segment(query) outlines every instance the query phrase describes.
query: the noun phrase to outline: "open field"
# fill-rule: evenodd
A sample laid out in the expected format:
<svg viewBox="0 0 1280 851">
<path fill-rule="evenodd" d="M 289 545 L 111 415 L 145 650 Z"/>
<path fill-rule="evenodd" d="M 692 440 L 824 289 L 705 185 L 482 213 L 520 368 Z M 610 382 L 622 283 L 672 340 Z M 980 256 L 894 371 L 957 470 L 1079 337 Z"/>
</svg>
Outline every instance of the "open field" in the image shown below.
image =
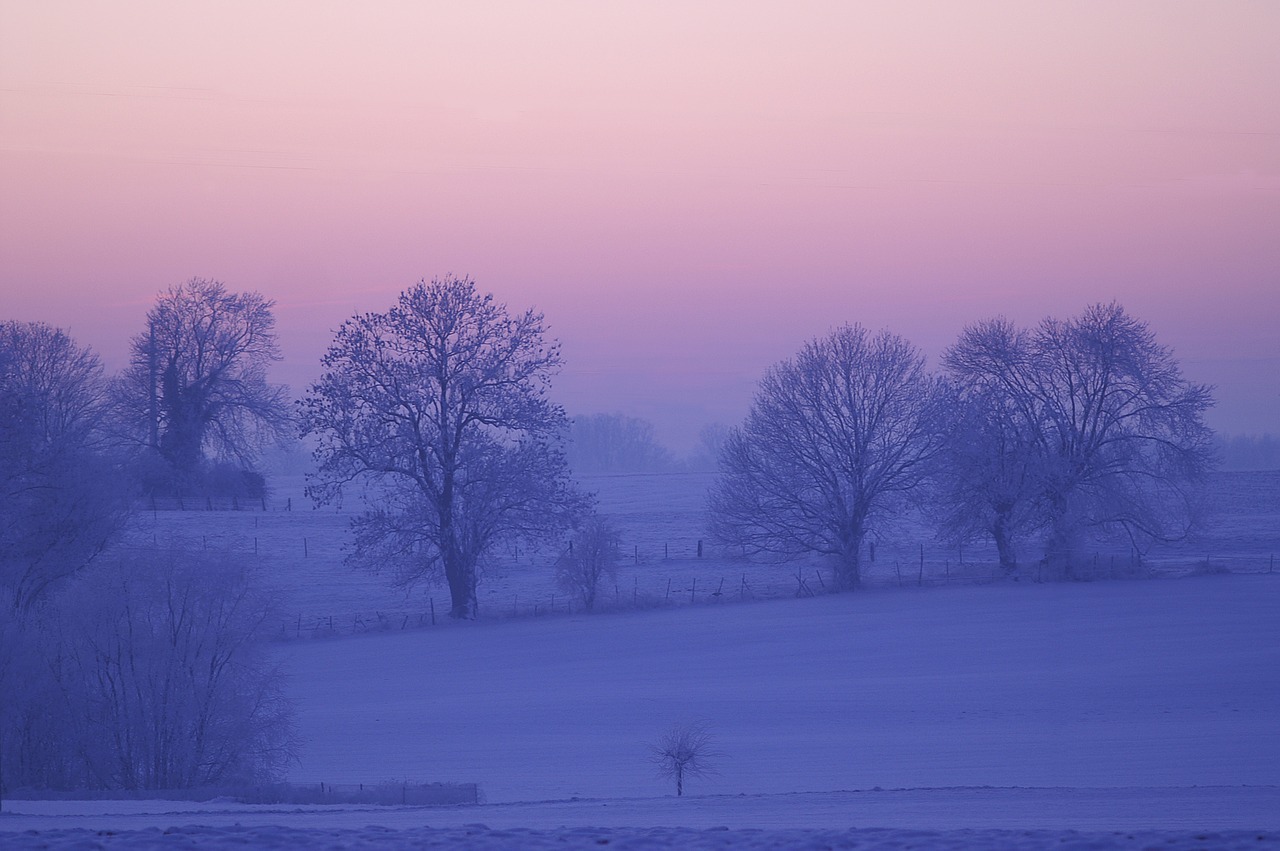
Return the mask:
<svg viewBox="0 0 1280 851">
<path fill-rule="evenodd" d="M 1275 847 L 1280 812 L 1280 575 L 1218 575 L 1169 580 L 876 589 L 858 595 L 487 623 L 278 645 L 289 667 L 306 745 L 292 781 L 373 782 L 387 779 L 479 781 L 489 802 L 461 808 L 257 807 L 221 802 L 10 802 L 1 831 L 133 830 L 202 824 L 211 847 L 251 837 L 276 847 L 391 841 L 500 847 L 513 841 L 530 848 L 560 840 L 584 848 L 603 838 L 626 848 L 677 842 L 694 847 L 1048 847 Z M 689 797 L 678 799 L 648 761 L 646 745 L 673 721 L 703 719 L 715 730 L 718 774 L 689 782 Z"/>
<path fill-rule="evenodd" d="M 1266 552 L 1280 547 L 1280 473 L 1223 475 L 1214 481 L 1218 514 L 1198 541 L 1148 557 L 1147 566 L 1170 578 L 1066 583 L 988 582 L 991 567 L 977 548 L 912 575 L 901 568 L 915 541 L 878 559 L 865 593 L 796 597 L 795 566 L 753 565 L 717 552 L 695 557 L 704 476 L 598 478 L 601 507 L 627 529 L 641 557 L 621 569 L 616 612 L 533 614 L 509 597 L 549 602 L 553 588 L 546 555 L 513 554 L 489 568 L 481 622 L 445 624 L 443 592 L 424 588 L 410 598 L 340 564 L 345 514 L 335 511 L 156 512 L 143 518 L 135 542 L 172 540 L 254 558 L 301 612 L 412 613 L 437 594 L 440 628 L 402 628 L 393 620 L 332 630 L 340 636 L 274 645 L 288 671 L 305 743 L 292 783 L 478 782 L 486 801 L 465 807 L 283 806 L 151 801 L 9 801 L 0 822 L 5 847 L 341 846 L 512 847 L 869 848 L 873 847 L 1280 848 L 1280 572 L 1267 574 Z M 690 780 L 683 799 L 654 771 L 648 746 L 674 722 L 705 721 L 715 733 L 716 774 Z M 1203 573 L 1201 549 L 1235 573 Z M 280 632 L 290 638 L 327 632 L 284 624 Z M 720 598 L 705 593 L 721 575 L 727 578 Z M 667 577 L 681 598 L 662 600 Z M 626 606 L 628 583 L 642 604 Z"/>
</svg>

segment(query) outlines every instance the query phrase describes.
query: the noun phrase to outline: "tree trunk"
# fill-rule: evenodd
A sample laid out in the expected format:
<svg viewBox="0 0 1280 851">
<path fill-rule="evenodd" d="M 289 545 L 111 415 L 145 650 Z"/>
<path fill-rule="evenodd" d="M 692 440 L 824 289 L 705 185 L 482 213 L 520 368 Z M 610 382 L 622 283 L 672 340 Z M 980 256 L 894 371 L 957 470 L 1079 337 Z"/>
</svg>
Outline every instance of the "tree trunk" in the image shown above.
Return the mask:
<svg viewBox="0 0 1280 851">
<path fill-rule="evenodd" d="M 451 605 L 450 616 L 456 619 L 475 619 L 478 614 L 478 603 L 476 591 L 476 580 L 474 569 L 461 564 L 457 560 L 452 563 L 446 562 L 445 571 L 451 597 Z"/>
<path fill-rule="evenodd" d="M 998 550 L 1000 565 L 1006 574 L 1013 573 L 1017 568 L 1017 558 L 1008 526 L 1007 516 L 1003 514 L 998 514 L 992 528 L 992 535 Z"/>
<path fill-rule="evenodd" d="M 204 401 L 195 388 L 184 386 L 173 365 L 166 369 L 163 377 L 161 402 L 165 410 L 166 427 L 159 440 L 161 453 L 180 476 L 184 484 L 189 484 L 191 478 L 198 468 L 203 457 L 202 451 L 205 425 Z"/>
<path fill-rule="evenodd" d="M 835 575 L 837 588 L 842 591 L 856 590 L 861 587 L 860 562 L 860 547 L 855 545 L 847 549 L 839 558 L 836 565 Z"/>
<path fill-rule="evenodd" d="M 856 590 L 861 587 L 861 551 L 865 536 L 865 531 L 858 525 L 844 533 L 841 537 L 841 542 L 842 551 L 838 557 L 835 570 L 835 577 L 837 589 L 843 591 Z"/>
<path fill-rule="evenodd" d="M 1065 579 L 1075 579 L 1075 563 L 1078 556 L 1080 535 L 1077 526 L 1070 518 L 1059 515 L 1054 518 L 1045 545 L 1045 562 L 1052 575 L 1058 575 Z"/>
</svg>

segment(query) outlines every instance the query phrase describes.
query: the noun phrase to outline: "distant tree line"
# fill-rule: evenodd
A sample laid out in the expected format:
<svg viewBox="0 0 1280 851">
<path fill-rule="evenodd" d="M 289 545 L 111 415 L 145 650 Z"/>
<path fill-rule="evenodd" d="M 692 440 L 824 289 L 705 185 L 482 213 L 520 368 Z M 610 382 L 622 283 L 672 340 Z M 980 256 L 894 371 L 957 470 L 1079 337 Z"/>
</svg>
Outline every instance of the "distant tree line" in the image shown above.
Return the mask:
<svg viewBox="0 0 1280 851">
<path fill-rule="evenodd" d="M 1220 436 L 1217 440 L 1217 448 L 1222 460 L 1221 469 L 1231 471 L 1261 471 L 1280 470 L 1280 438 L 1269 434 L 1243 435 Z"/>
</svg>

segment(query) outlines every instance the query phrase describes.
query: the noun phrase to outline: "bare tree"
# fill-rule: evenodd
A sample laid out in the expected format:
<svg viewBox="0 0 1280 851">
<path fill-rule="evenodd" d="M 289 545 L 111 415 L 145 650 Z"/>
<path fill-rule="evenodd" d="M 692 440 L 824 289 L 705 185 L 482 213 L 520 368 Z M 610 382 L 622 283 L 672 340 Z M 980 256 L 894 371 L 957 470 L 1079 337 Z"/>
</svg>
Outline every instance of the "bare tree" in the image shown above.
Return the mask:
<svg viewBox="0 0 1280 851">
<path fill-rule="evenodd" d="M 355 519 L 351 561 L 377 570 L 389 569 L 403 585 L 442 572 L 451 593 L 453 617 L 475 617 L 479 563 L 498 541 L 515 538 L 543 539 L 565 528 L 587 503 L 572 487 L 560 442 L 567 423 L 563 409 L 547 400 L 548 383 L 561 364 L 558 344 L 546 342 L 543 315 L 530 311 L 513 316 L 489 295 L 478 294 L 472 280 L 449 277 L 407 289 L 390 311 L 360 315 L 343 323 L 323 360 L 325 372 L 300 404 L 304 431 L 316 436 L 318 472 L 309 479 L 308 492 L 321 505 L 340 497 L 344 487 L 358 480 L 377 486 L 377 507 Z"/>
<path fill-rule="evenodd" d="M 1018 567 L 1017 543 L 1042 525 L 1040 470 L 1042 466 L 1035 442 L 1036 416 L 1026 394 L 1011 394 L 999 377 L 1004 366 L 1028 361 L 1030 338 L 1003 319 L 980 322 L 965 329 L 960 338 L 944 355 L 944 362 L 957 383 L 957 413 L 952 420 L 945 451 L 939 454 L 936 469 L 938 524 L 943 535 L 958 542 L 988 536 L 996 544 L 1001 566 L 1009 574 Z"/>
<path fill-rule="evenodd" d="M 847 590 L 861 585 L 861 547 L 872 523 L 901 507 L 922 486 L 930 462 L 942 444 L 938 423 L 948 398 L 946 386 L 925 371 L 923 356 L 902 338 L 884 331 L 872 337 L 860 326 L 843 326 L 826 337 L 808 343 L 796 358 L 776 365 L 766 373 L 744 425 L 729 434 L 720 460 L 721 474 L 710 495 L 711 529 L 716 539 L 754 553 L 784 558 L 810 553 L 832 557 L 838 586 Z"/>
<path fill-rule="evenodd" d="M 565 592 L 576 596 L 588 612 L 593 609 L 602 582 L 615 576 L 620 552 L 620 536 L 607 517 L 591 514 L 571 537 L 568 547 L 556 560 L 556 578 L 558 587 Z"/>
<path fill-rule="evenodd" d="M 947 363 L 959 384 L 978 389 L 1008 422 L 1009 450 L 1031 477 L 1034 509 L 1045 529 L 1045 563 L 1065 577 L 1074 576 L 1084 535 L 1121 533 L 1139 552 L 1152 542 L 1182 539 L 1195 524 L 1204 475 L 1215 461 L 1213 437 L 1202 416 L 1212 403 L 1209 387 L 1186 381 L 1170 351 L 1157 343 L 1149 327 L 1113 304 L 1093 305 L 1072 320 L 1045 319 L 1033 333 L 1017 332 L 1001 321 L 974 326 L 948 354 Z M 1007 450 L 988 441 L 982 445 L 989 458 L 999 458 Z M 1025 506 L 1027 489 L 1018 493 Z"/>
<path fill-rule="evenodd" d="M 249 465 L 266 444 L 292 434 L 293 426 L 285 387 L 267 382 L 267 368 L 280 357 L 275 334 L 274 304 L 257 293 L 232 293 L 219 281 L 194 278 L 163 293 L 147 316 L 147 329 L 133 339 L 131 362 L 120 381 L 123 417 L 134 426 L 134 436 L 159 454 L 180 478 L 194 476 L 208 454 Z"/>
<path fill-rule="evenodd" d="M 92 561 L 122 528 L 130 512 L 119 463 L 113 458 L 102 428 L 106 406 L 102 368 L 96 354 L 75 344 L 64 332 L 40 323 L 0 322 L 0 503 L 0 587 L 8 588 L 12 604 L 25 610 Z"/>
<path fill-rule="evenodd" d="M 714 761 L 720 754 L 713 749 L 713 737 L 707 724 L 700 723 L 677 724 L 659 738 L 656 744 L 650 746 L 651 760 L 657 767 L 660 776 L 675 780 L 677 796 L 682 796 L 685 779 L 691 777 L 705 777 L 715 773 Z"/>
</svg>

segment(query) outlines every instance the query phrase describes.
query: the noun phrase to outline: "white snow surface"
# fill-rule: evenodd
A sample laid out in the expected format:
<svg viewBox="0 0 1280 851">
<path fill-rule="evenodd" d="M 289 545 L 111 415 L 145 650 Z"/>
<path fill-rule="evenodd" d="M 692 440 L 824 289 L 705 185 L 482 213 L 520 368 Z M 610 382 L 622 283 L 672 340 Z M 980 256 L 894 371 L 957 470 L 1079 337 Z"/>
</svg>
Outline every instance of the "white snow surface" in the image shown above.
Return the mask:
<svg viewBox="0 0 1280 851">
<path fill-rule="evenodd" d="M 705 720 L 716 735 L 719 774 L 689 783 L 695 794 L 774 794 L 872 788 L 1280 786 L 1280 574 L 1177 579 L 900 589 L 783 601 L 476 624 L 283 646 L 307 744 L 293 781 L 349 783 L 395 779 L 479 782 L 491 802 L 652 796 L 672 791 L 655 776 L 646 745 L 676 721 Z"/>
<path fill-rule="evenodd" d="M 1280 574 L 1098 582 L 886 589 L 817 598 L 490 622 L 277 645 L 288 669 L 306 743 L 292 782 L 458 781 L 480 783 L 488 803 L 464 808 L 253 806 L 233 803 L 7 801 L 0 822 L 0 846 L 17 847 L 263 846 L 591 847 L 806 848 L 990 847 L 1179 848 L 1277 847 L 1280 827 Z M 676 798 L 648 760 L 647 745 L 675 721 L 704 720 L 716 734 L 717 775 L 689 780 L 687 797 Z"/>
</svg>

